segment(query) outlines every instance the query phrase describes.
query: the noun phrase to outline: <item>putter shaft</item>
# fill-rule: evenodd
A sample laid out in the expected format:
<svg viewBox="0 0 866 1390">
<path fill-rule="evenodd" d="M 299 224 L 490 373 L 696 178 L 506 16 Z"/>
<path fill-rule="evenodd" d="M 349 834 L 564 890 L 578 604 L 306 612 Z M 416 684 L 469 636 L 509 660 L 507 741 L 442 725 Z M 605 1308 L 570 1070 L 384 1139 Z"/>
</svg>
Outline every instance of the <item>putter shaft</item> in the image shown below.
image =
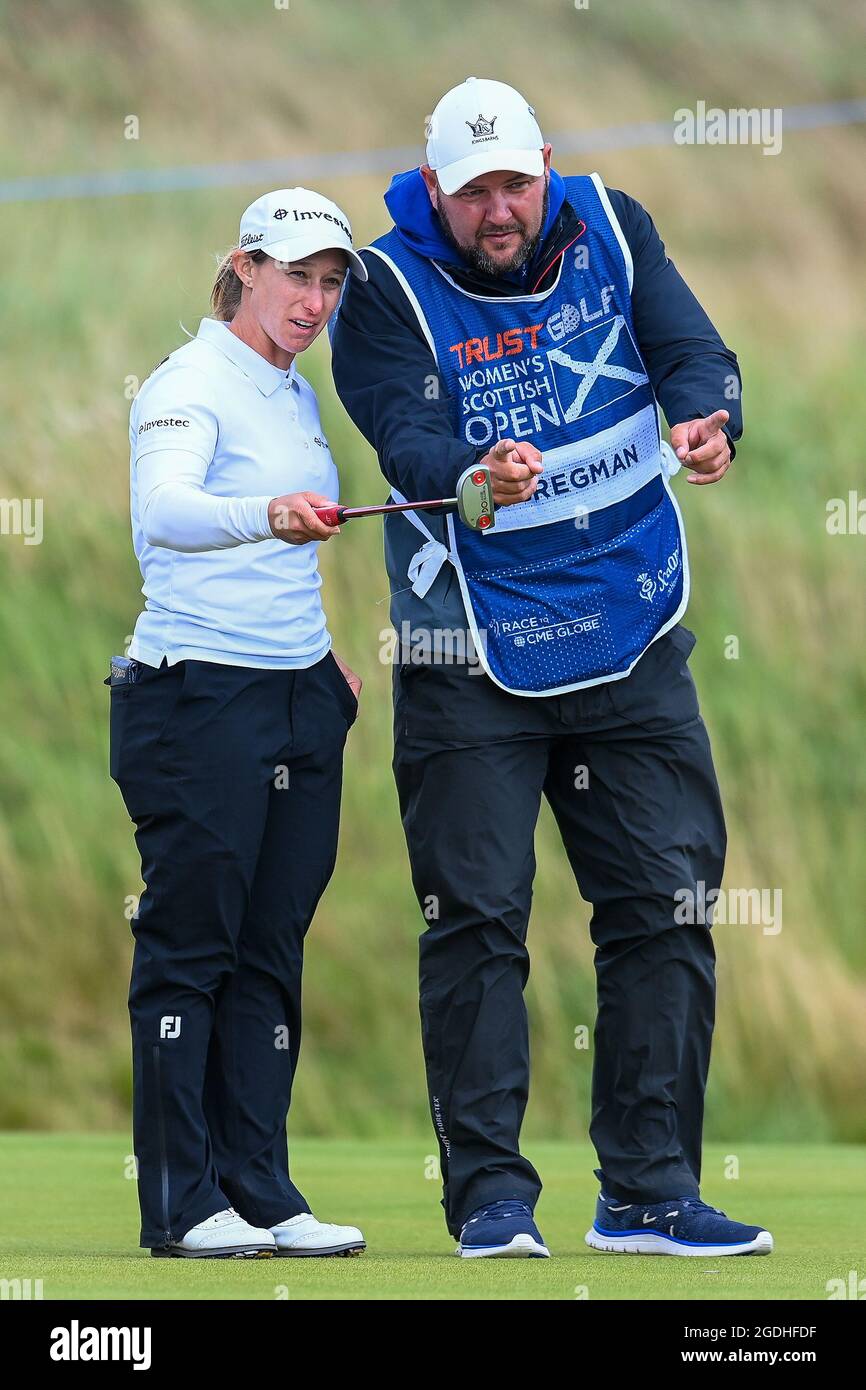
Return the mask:
<svg viewBox="0 0 866 1390">
<path fill-rule="evenodd" d="M 456 508 L 462 523 L 474 530 L 486 531 L 494 525 L 492 488 L 489 467 L 478 464 L 464 470 L 457 482 L 457 493 L 455 497 L 414 502 L 389 503 L 358 507 L 346 507 L 337 504 L 313 509 L 321 521 L 327 526 L 337 526 L 350 519 L 366 516 L 439 508 Z"/>
<path fill-rule="evenodd" d="M 359 507 L 350 507 L 338 506 L 313 508 L 316 514 L 327 526 L 336 526 L 349 519 L 373 515 L 379 515 L 410 510 L 425 510 L 448 506 L 457 506 L 457 497 L 453 498 L 424 501 L 375 505 Z"/>
</svg>

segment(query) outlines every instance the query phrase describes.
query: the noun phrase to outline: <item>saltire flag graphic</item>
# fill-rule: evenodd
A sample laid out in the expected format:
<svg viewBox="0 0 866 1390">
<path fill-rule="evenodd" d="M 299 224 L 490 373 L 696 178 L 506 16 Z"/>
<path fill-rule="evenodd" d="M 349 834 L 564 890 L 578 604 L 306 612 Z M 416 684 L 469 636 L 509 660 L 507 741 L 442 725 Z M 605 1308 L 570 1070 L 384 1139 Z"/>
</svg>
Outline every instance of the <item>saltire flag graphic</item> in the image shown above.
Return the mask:
<svg viewBox="0 0 866 1390">
<path fill-rule="evenodd" d="M 571 422 L 604 408 L 649 382 L 623 316 L 617 316 L 589 329 L 548 352 L 548 358 L 552 366 L 555 388 L 565 422 Z"/>
</svg>

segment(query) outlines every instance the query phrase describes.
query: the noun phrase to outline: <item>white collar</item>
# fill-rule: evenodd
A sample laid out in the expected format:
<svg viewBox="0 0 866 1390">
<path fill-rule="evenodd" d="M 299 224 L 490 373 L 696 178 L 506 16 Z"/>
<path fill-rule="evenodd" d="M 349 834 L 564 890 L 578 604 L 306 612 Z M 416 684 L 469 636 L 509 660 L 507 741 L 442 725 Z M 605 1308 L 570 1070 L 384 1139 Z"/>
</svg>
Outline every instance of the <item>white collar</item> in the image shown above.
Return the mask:
<svg viewBox="0 0 866 1390">
<path fill-rule="evenodd" d="M 278 368 L 234 334 L 228 323 L 208 318 L 202 318 L 197 337 L 211 344 L 251 379 L 263 395 L 270 396 L 280 387 L 295 382 L 296 369 L 294 357 L 288 371 Z"/>
</svg>

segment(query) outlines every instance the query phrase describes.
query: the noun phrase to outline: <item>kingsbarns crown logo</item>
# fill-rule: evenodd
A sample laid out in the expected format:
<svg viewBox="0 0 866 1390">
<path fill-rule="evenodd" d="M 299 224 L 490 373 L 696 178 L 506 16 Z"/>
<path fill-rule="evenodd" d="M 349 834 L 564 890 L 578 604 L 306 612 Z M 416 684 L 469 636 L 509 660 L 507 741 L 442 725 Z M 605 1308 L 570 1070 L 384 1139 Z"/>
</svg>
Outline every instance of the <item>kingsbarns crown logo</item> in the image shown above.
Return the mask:
<svg viewBox="0 0 866 1390">
<path fill-rule="evenodd" d="M 485 118 L 480 112 L 475 122 L 467 121 L 464 123 L 471 129 L 473 138 L 472 143 L 482 140 L 498 139 L 494 132 L 494 124 L 499 117 Z"/>
</svg>

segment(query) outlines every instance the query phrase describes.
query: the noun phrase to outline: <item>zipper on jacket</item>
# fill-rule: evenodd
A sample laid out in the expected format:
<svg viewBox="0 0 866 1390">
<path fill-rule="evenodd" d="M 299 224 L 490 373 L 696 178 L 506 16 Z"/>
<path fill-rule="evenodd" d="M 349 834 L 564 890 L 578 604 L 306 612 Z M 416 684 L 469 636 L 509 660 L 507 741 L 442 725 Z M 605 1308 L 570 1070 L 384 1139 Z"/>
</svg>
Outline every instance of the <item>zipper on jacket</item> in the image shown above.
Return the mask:
<svg viewBox="0 0 866 1390">
<path fill-rule="evenodd" d="M 164 1227 L 164 1243 L 167 1248 L 173 1243 L 169 1220 L 169 1187 L 165 1127 L 161 1088 L 160 1055 L 159 1044 L 154 1044 L 153 1051 L 157 1116 L 160 1156 L 162 1211 Z"/>
</svg>

